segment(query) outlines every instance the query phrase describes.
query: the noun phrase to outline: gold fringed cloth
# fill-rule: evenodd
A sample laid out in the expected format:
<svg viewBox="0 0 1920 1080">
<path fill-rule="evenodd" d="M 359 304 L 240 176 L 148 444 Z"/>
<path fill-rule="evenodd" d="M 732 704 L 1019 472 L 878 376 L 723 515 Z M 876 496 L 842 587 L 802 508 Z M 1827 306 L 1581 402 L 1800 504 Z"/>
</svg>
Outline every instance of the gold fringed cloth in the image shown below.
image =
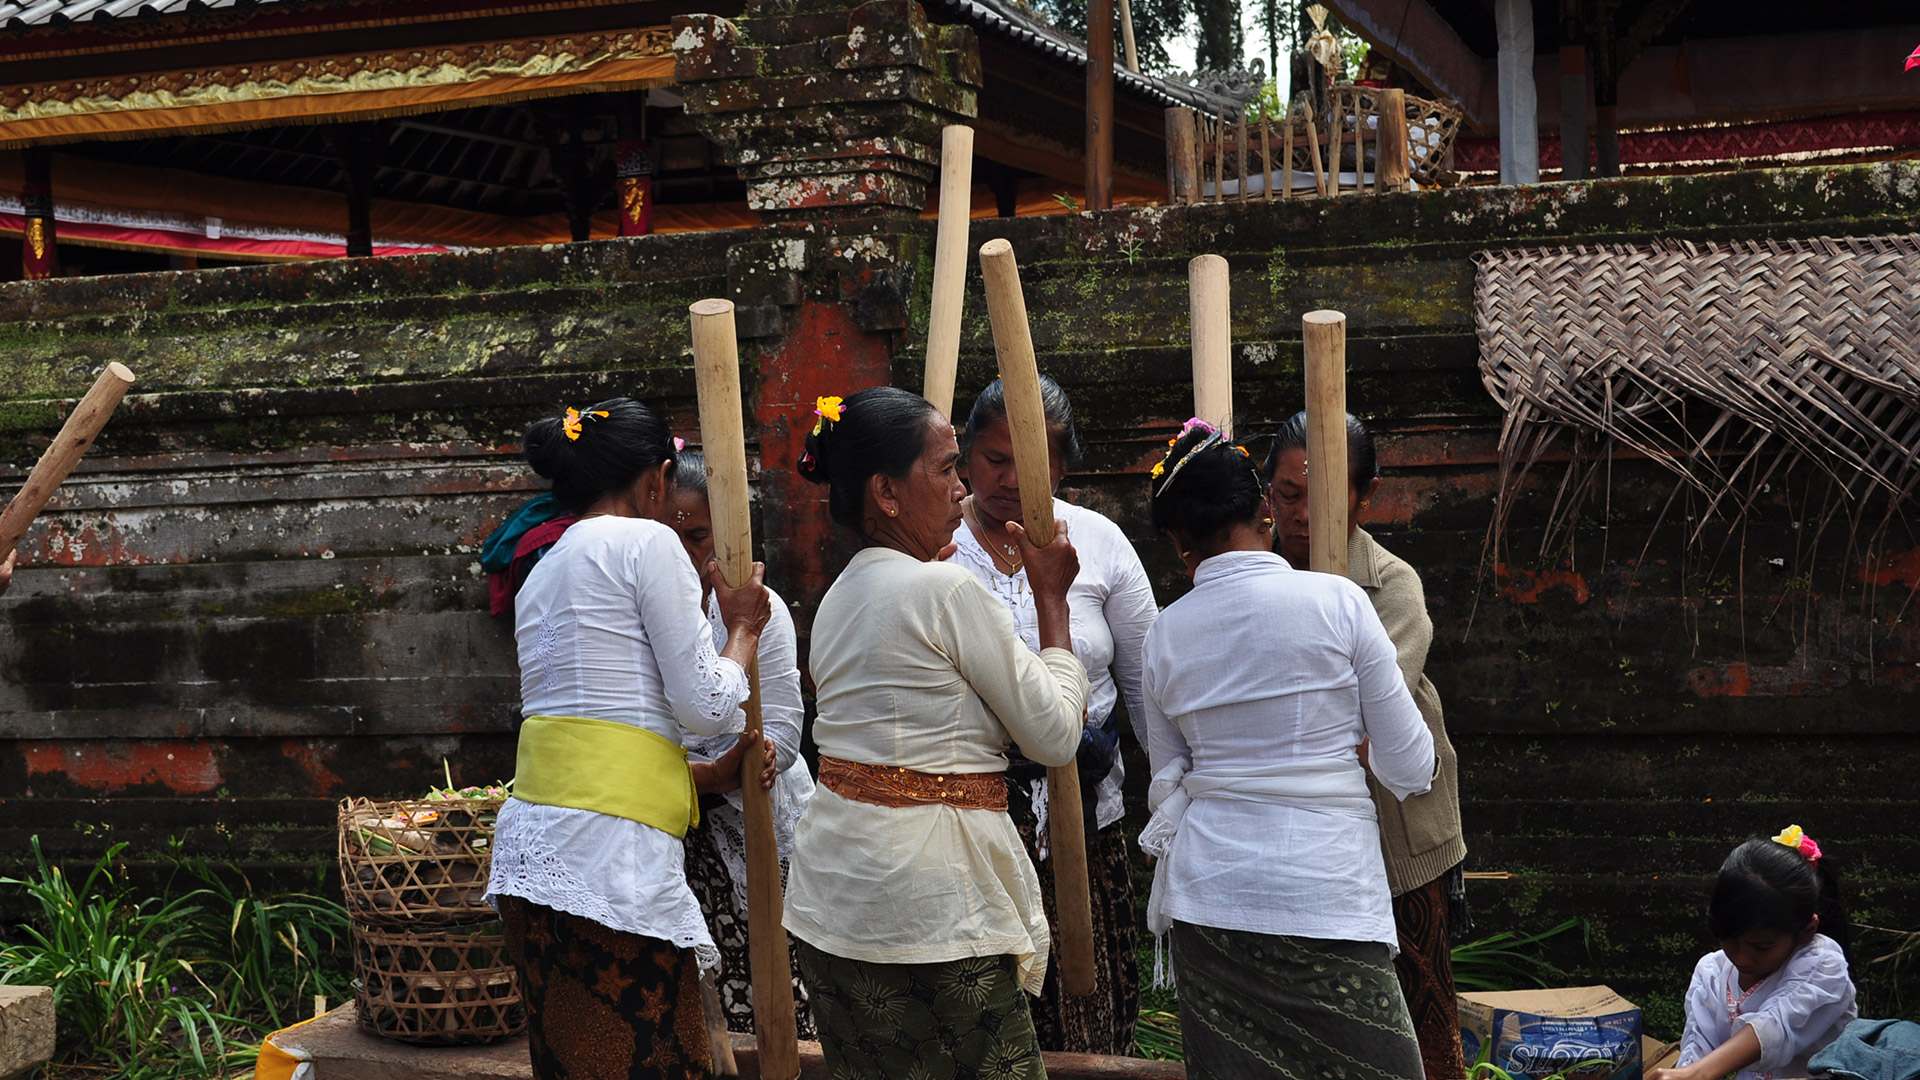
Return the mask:
<svg viewBox="0 0 1920 1080">
<path fill-rule="evenodd" d="M 90 140 L 146 138 L 268 126 L 357 121 L 554 96 L 669 85 L 674 71 L 670 27 L 659 26 L 627 31 L 277 61 L 165 72 L 0 87 L 0 149 Z"/>
</svg>

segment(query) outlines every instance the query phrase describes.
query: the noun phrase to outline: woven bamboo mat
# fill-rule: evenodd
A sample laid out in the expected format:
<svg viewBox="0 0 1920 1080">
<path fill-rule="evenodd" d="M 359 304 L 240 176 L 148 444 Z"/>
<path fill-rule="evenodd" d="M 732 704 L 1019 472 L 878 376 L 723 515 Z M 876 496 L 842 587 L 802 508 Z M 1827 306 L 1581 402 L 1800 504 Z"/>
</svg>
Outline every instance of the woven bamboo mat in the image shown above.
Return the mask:
<svg viewBox="0 0 1920 1080">
<path fill-rule="evenodd" d="M 1491 537 L 1503 536 L 1519 483 L 1552 444 L 1562 440 L 1577 461 L 1555 505 L 1554 520 L 1564 524 L 1595 477 L 1574 474 L 1610 449 L 1625 448 L 1659 462 L 1708 499 L 1708 517 L 1743 515 L 1767 484 L 1801 461 L 1825 471 L 1855 507 L 1878 489 L 1890 496 L 1883 525 L 1920 486 L 1920 235 L 1719 244 L 1678 243 L 1485 252 L 1478 255 L 1475 302 L 1483 380 L 1507 414 L 1502 434 L 1501 494 Z"/>
</svg>

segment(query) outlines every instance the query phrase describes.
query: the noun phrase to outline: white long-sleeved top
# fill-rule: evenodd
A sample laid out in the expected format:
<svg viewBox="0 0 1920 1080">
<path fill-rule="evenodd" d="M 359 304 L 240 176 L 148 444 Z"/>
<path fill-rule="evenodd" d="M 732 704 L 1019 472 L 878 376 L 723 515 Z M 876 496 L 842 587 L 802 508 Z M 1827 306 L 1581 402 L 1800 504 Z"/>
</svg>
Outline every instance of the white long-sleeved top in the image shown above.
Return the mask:
<svg viewBox="0 0 1920 1080">
<path fill-rule="evenodd" d="M 791 615 L 780 595 L 769 589 L 772 613 L 760 636 L 757 657 L 763 734 L 774 742 L 780 767 L 771 796 L 776 845 L 783 864 L 790 860 L 794 828 L 816 785 L 800 751 L 804 710 L 797 660 L 796 629 Z M 739 788 L 725 794 L 726 804 L 703 814 L 707 832 L 732 882 L 736 910 L 746 913 L 747 903 L 743 801 Z M 702 737 L 685 731 L 690 760 L 714 761 L 733 748 L 745 726 L 745 709 L 736 709 L 722 734 Z M 728 632 L 717 605 L 708 599 L 708 615 L 716 650 L 724 647 Z"/>
<path fill-rule="evenodd" d="M 676 533 L 664 524 L 644 519 L 607 516 L 587 518 L 569 528 L 529 575 L 514 601 L 523 714 L 581 717 L 632 724 L 679 743 L 683 732 L 716 735 L 732 722 L 749 689 L 744 668 L 718 654 L 701 603 L 701 586 Z M 703 969 L 717 965 L 719 956 L 685 877 L 682 839 L 625 818 L 509 799 L 496 822 L 488 896 L 513 895 L 626 932 L 662 939 L 696 951 Z"/>
<path fill-rule="evenodd" d="M 1074 655 L 1082 662 L 1090 682 L 1089 722 L 1103 722 L 1124 699 L 1130 718 L 1139 716 L 1143 642 L 1159 609 L 1140 558 L 1122 530 L 1104 515 L 1055 498 L 1053 505 L 1055 519 L 1064 525 L 1079 557 L 1080 570 L 1068 594 Z M 955 533 L 959 549 L 952 561 L 969 569 L 1012 613 L 1021 640 L 1036 653 L 1040 650 L 1037 614 L 1024 565 L 1010 575 L 999 572 L 993 558 L 967 527 Z M 1095 808 L 1096 827 L 1105 828 L 1124 817 L 1124 767 L 1117 754 L 1111 771 L 1097 784 Z M 1044 779 L 1035 784 L 1034 807 L 1042 816 L 1036 834 L 1046 835 Z"/>
<path fill-rule="evenodd" d="M 1811 1056 L 1834 1041 L 1857 1015 L 1854 989 L 1843 950 L 1827 935 L 1816 934 L 1808 944 L 1794 952 L 1781 968 L 1746 992 L 1738 987 L 1738 972 L 1722 950 L 1704 955 L 1696 965 L 1685 1001 L 1686 1022 L 1678 1064 L 1684 1066 L 1698 1061 L 1746 1027 L 1752 1027 L 1761 1045 L 1761 1058 L 1737 1074 L 1738 1080 L 1771 1080 L 1775 1077 L 1806 1077 Z"/>
<path fill-rule="evenodd" d="M 1267 934 L 1397 944 L 1374 807 L 1357 753 L 1362 737 L 1369 738 L 1371 772 L 1399 798 L 1429 790 L 1435 762 L 1432 738 L 1407 689 L 1393 646 L 1362 589 L 1340 576 L 1297 571 L 1272 552 L 1229 552 L 1203 561 L 1196 570 L 1193 590 L 1163 611 L 1146 638 L 1143 729 L 1154 776 L 1149 802 L 1155 814 L 1140 843 L 1159 858 L 1149 905 L 1149 926 L 1159 933 L 1172 921 Z"/>
<path fill-rule="evenodd" d="M 962 567 L 918 560 L 892 549 L 869 547 L 857 553 L 820 603 L 812 635 L 811 666 L 817 688 L 814 738 L 822 755 L 937 774 L 1005 772 L 1003 750 L 1013 741 L 1034 761 L 1056 766 L 1072 762 L 1080 740 L 1087 685 L 1085 671 L 1069 650 L 1048 648 L 1035 655 L 1020 642 L 1008 611 Z M 1050 939 L 1035 870 L 1007 813 L 938 804 L 888 807 L 847 799 L 822 785 L 808 804 L 797 828 L 786 899 L 785 927 L 798 937 L 833 955 L 872 963 L 938 963 L 972 956 L 1013 955 L 1020 966 L 1023 987 L 1038 994 L 1044 976 Z"/>
</svg>

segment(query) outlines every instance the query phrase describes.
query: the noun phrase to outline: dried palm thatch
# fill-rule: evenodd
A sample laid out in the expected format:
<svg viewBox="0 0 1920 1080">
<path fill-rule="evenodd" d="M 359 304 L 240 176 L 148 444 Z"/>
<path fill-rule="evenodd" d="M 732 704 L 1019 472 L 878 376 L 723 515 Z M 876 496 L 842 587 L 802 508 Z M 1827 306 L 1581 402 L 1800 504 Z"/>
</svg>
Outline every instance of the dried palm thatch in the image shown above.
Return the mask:
<svg viewBox="0 0 1920 1080">
<path fill-rule="evenodd" d="M 1484 385 L 1507 412 L 1501 438 L 1500 496 L 1489 536 L 1490 549 L 1500 544 L 1524 477 L 1564 435 L 1574 459 L 1549 516 L 1543 550 L 1570 524 L 1605 459 L 1621 448 L 1663 465 L 1707 502 L 1690 543 L 1716 514 L 1721 521 L 1743 518 L 1768 485 L 1802 462 L 1825 473 L 1841 496 L 1834 510 L 1855 517 L 1855 535 L 1879 536 L 1920 484 L 1920 235 L 1719 244 L 1678 244 L 1486 252 L 1477 257 L 1476 312 Z M 1878 522 L 1860 522 L 1856 516 L 1877 491 L 1887 496 Z"/>
</svg>

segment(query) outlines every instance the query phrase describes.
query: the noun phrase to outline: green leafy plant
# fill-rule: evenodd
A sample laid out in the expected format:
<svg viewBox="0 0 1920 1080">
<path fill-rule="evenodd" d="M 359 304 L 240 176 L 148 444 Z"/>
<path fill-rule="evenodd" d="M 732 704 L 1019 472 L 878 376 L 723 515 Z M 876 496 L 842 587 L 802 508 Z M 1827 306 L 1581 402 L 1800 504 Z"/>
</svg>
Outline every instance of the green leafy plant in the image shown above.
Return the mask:
<svg viewBox="0 0 1920 1080">
<path fill-rule="evenodd" d="M 1062 192 L 1052 195 L 1053 200 L 1070 212 L 1077 213 L 1082 209 L 1080 203 L 1070 193 Z"/>
<path fill-rule="evenodd" d="M 1569 919 L 1547 930 L 1527 935 L 1506 931 L 1454 946 L 1450 952 L 1456 988 L 1465 990 L 1494 991 L 1529 985 L 1543 987 L 1550 985 L 1550 980 L 1564 977 L 1564 971 L 1538 955 L 1538 947 L 1548 940 L 1579 928 L 1584 942 L 1589 932 L 1589 925 L 1583 919 Z"/>
<path fill-rule="evenodd" d="M 111 870 L 127 844 L 114 845 L 76 890 L 61 869 L 47 863 L 37 837 L 31 841 L 37 868 L 29 879 L 0 878 L 0 885 L 23 887 L 40 908 L 39 924 L 22 927 L 23 942 L 0 947 L 0 983 L 45 985 L 53 988 L 63 1050 L 84 1050 L 130 1080 L 171 1075 L 163 1062 L 191 1062 L 201 1076 L 226 1059 L 228 1047 L 222 1024 L 231 1020 L 213 1010 L 213 992 L 181 951 L 200 914 L 198 890 L 168 901 L 133 900 Z"/>
<path fill-rule="evenodd" d="M 193 891 L 202 897 L 201 909 L 183 941 L 202 969 L 219 976 L 212 987 L 216 1001 L 234 1018 L 265 1034 L 304 1018 L 306 1005 L 317 994 L 336 1001 L 350 994 L 350 980 L 343 969 L 349 929 L 347 912 L 340 902 L 305 892 L 259 896 L 245 874 L 223 869 L 200 858 L 177 859 L 177 869 L 198 886 Z"/>
<path fill-rule="evenodd" d="M 1167 1010 L 1143 1008 L 1137 1017 L 1135 1029 L 1135 1045 L 1142 1057 L 1153 1060 L 1184 1062 L 1184 1041 L 1178 1013 Z"/>
</svg>

